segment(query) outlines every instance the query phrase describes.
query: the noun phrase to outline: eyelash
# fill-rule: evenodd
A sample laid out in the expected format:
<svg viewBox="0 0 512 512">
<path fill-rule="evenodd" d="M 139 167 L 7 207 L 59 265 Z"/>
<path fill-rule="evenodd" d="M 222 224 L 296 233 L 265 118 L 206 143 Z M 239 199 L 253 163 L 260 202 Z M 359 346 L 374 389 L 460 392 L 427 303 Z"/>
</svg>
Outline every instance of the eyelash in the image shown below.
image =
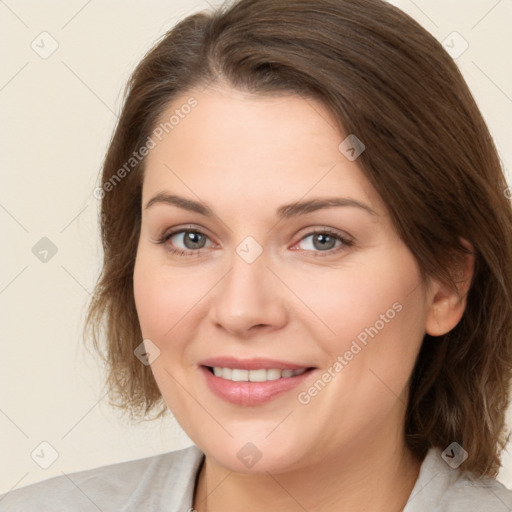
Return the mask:
<svg viewBox="0 0 512 512">
<path fill-rule="evenodd" d="M 354 245 L 354 242 L 344 237 L 339 233 L 328 228 L 321 229 L 317 229 L 304 235 L 297 243 L 315 234 L 325 234 L 334 238 L 342 243 L 341 245 L 336 248 L 323 251 L 311 251 L 305 250 L 305 252 L 313 252 L 315 256 L 313 257 L 321 257 L 330 256 L 339 252 L 347 249 Z M 181 228 L 168 233 L 164 232 L 156 241 L 157 244 L 164 245 L 169 239 L 178 234 L 187 232 L 192 233 L 199 234 L 208 238 L 208 235 L 199 229 L 187 229 Z M 202 248 L 197 250 L 184 250 L 175 248 L 169 245 L 166 249 L 171 253 L 180 256 L 197 256 L 202 254 Z"/>
</svg>

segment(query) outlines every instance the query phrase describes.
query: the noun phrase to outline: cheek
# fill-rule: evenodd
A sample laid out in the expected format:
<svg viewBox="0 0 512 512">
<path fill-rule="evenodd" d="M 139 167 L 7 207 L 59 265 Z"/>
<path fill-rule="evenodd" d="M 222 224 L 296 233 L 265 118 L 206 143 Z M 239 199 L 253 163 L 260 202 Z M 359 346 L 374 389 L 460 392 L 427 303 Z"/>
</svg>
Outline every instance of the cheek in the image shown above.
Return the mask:
<svg viewBox="0 0 512 512">
<path fill-rule="evenodd" d="M 186 272 L 172 272 L 166 265 L 159 266 L 149 252 L 142 249 L 138 251 L 134 272 L 134 295 L 139 320 L 144 337 L 156 340 L 157 344 L 170 337 L 176 329 L 178 324 L 185 320 L 188 313 L 201 296 L 200 283 L 196 276 L 188 276 Z"/>
<path fill-rule="evenodd" d="M 347 436 L 356 435 L 384 424 L 391 415 L 396 415 L 396 421 L 400 422 L 406 397 L 400 395 L 407 390 L 408 383 L 424 333 L 425 302 L 423 297 L 419 271 L 411 254 L 404 254 L 401 250 L 395 253 L 378 254 L 374 260 L 365 260 L 364 266 L 337 273 L 333 271 L 329 279 L 316 280 L 315 292 L 303 296 L 322 322 L 306 311 L 302 318 L 310 318 L 307 324 L 313 332 L 317 345 L 325 355 L 322 371 L 319 377 L 325 384 L 318 381 L 298 390 L 300 403 L 323 426 L 325 436 L 342 442 Z M 305 286 L 301 293 L 308 293 Z"/>
<path fill-rule="evenodd" d="M 364 262 L 353 259 L 343 269 L 333 269 L 321 275 L 295 277 L 296 293 L 309 308 L 299 315 L 302 323 L 307 326 L 310 335 L 325 354 L 324 367 L 329 368 L 342 356 L 343 369 L 338 373 L 345 375 L 337 380 L 342 394 L 349 389 L 370 390 L 375 391 L 374 385 L 383 386 L 369 370 L 380 376 L 391 387 L 400 391 L 408 379 L 423 337 L 426 311 L 420 272 L 414 257 L 400 242 L 373 253 L 370 258 L 366 254 Z"/>
<path fill-rule="evenodd" d="M 325 352 L 329 354 L 326 364 L 327 369 L 337 362 L 332 397 L 346 401 L 345 405 L 349 405 L 367 414 L 369 410 L 384 412 L 406 388 L 423 338 L 426 312 L 421 276 L 416 262 L 411 254 L 401 246 L 397 246 L 396 250 L 376 253 L 375 258 L 365 261 L 364 267 L 339 274 L 337 278 L 317 285 L 326 291 L 323 295 L 315 294 L 318 314 L 335 334 L 319 336 Z"/>
<path fill-rule="evenodd" d="M 395 243 L 358 259 L 354 258 L 342 266 L 315 273 L 299 272 L 288 274 L 285 278 L 300 300 L 295 302 L 294 311 L 300 315 L 301 322 L 307 325 L 316 340 L 321 341 L 323 347 L 330 355 L 335 357 L 349 348 L 352 341 L 357 338 L 364 344 L 365 340 L 375 337 L 384 338 L 388 332 L 390 344 L 398 344 L 407 338 L 406 331 L 411 329 L 418 333 L 423 327 L 424 305 L 421 300 L 420 291 L 421 278 L 417 264 L 410 252 L 400 243 Z M 405 336 L 396 336 L 403 331 Z"/>
<path fill-rule="evenodd" d="M 181 417 L 181 412 L 192 406 L 187 403 L 176 382 L 182 382 L 185 369 L 186 339 L 184 335 L 192 305 L 198 301 L 198 292 L 197 287 L 189 286 L 189 279 L 184 279 L 179 272 L 171 272 L 166 265 L 158 264 L 153 251 L 143 247 L 139 247 L 133 275 L 134 295 L 138 318 L 144 339 L 149 339 L 158 347 L 160 354 L 151 365 L 151 370 L 157 384 L 168 407 Z"/>
<path fill-rule="evenodd" d="M 150 266 L 146 264 L 144 256 L 139 253 L 134 270 L 134 294 L 136 307 L 139 321 L 144 338 L 156 339 L 161 337 L 161 333 L 165 328 L 165 316 L 163 313 L 166 309 L 170 308 L 174 305 L 163 302 L 167 297 L 168 291 L 161 279 L 158 279 L 158 274 L 151 270 Z M 167 325 L 167 329 L 171 326 Z"/>
</svg>

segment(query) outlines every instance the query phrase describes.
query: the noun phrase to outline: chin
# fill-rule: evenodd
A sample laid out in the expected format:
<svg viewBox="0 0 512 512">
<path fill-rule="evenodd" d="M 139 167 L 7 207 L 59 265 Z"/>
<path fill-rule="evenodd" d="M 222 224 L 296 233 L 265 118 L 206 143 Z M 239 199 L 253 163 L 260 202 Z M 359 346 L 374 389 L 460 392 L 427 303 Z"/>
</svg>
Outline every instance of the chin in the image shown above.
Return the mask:
<svg viewBox="0 0 512 512">
<path fill-rule="evenodd" d="M 230 439 L 223 444 L 203 443 L 195 443 L 206 455 L 231 472 L 250 474 L 280 473 L 301 467 L 301 460 L 305 460 L 304 454 L 298 453 L 293 443 L 283 443 L 281 439 L 277 437 L 273 440 L 249 441 L 247 436 L 242 436 L 244 440 L 240 442 L 239 438 Z"/>
</svg>

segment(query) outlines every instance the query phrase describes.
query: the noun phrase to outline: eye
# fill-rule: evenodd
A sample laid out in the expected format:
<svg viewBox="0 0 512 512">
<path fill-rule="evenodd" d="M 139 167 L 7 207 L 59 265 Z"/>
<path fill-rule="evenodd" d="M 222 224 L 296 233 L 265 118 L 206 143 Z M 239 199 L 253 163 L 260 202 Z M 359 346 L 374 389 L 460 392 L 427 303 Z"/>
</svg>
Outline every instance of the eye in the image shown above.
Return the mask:
<svg viewBox="0 0 512 512">
<path fill-rule="evenodd" d="M 299 249 L 307 251 L 312 251 L 315 253 L 327 253 L 326 256 L 335 253 L 341 250 L 344 250 L 353 245 L 353 242 L 339 233 L 325 228 L 320 230 L 316 230 L 302 238 L 297 245 L 302 245 Z M 315 254 L 323 256 L 325 254 Z"/>
<path fill-rule="evenodd" d="M 198 229 L 180 229 L 169 232 L 165 232 L 155 243 L 166 245 L 166 249 L 173 253 L 177 253 L 181 255 L 199 254 L 200 249 L 207 247 L 207 243 L 209 239 L 207 235 Z"/>
<path fill-rule="evenodd" d="M 166 251 L 183 256 L 198 255 L 202 254 L 201 249 L 209 247 L 213 245 L 208 236 L 199 229 L 183 228 L 168 232 L 164 232 L 155 243 L 165 245 Z M 306 235 L 296 244 L 300 250 L 311 252 L 316 256 L 327 256 L 349 248 L 354 242 L 339 233 L 327 228 L 323 228 L 314 231 Z"/>
</svg>

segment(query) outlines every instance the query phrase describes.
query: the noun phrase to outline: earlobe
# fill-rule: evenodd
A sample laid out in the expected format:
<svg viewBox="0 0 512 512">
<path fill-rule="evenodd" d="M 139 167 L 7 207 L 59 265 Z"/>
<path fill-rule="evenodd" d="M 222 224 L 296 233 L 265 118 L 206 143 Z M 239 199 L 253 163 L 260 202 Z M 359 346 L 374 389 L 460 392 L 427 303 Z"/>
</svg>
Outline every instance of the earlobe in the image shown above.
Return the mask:
<svg viewBox="0 0 512 512">
<path fill-rule="evenodd" d="M 453 270 L 453 278 L 457 289 L 453 289 L 450 285 L 436 281 L 431 286 L 429 297 L 430 303 L 426 318 L 425 329 L 426 333 L 432 336 L 440 336 L 445 334 L 451 330 L 458 324 L 462 317 L 467 303 L 467 296 L 472 281 L 474 270 L 474 250 L 471 244 L 466 240 L 461 238 L 460 240 L 462 245 L 467 248 L 470 252 L 464 256 L 460 266 Z"/>
</svg>

